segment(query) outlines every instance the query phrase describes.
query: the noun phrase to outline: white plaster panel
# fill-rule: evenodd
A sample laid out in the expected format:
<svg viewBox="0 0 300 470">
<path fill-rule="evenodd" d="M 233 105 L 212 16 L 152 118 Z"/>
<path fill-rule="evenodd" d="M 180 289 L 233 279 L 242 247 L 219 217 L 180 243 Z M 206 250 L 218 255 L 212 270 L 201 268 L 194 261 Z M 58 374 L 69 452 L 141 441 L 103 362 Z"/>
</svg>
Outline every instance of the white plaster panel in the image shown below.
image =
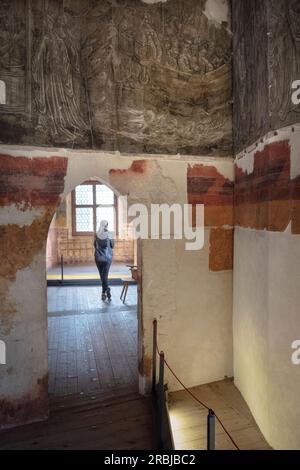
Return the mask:
<svg viewBox="0 0 300 470">
<path fill-rule="evenodd" d="M 294 340 L 300 340 L 299 290 L 300 282 L 300 236 L 286 233 L 269 233 L 269 288 L 269 383 L 269 392 L 268 396 L 269 408 L 269 425 L 266 432 L 273 447 L 277 449 L 300 449 L 300 412 L 299 401 L 300 379 L 300 366 L 294 365 L 291 360 L 292 350 L 291 345 Z"/>
<path fill-rule="evenodd" d="M 261 430 L 271 446 L 277 449 L 300 449 L 299 409 L 300 366 L 293 365 L 291 361 L 292 350 L 291 345 L 293 341 L 300 338 L 299 295 L 300 275 L 300 237 L 289 233 L 261 232 L 236 228 L 235 237 L 233 334 L 234 338 L 234 370 L 235 382 L 248 404 Z"/>
<path fill-rule="evenodd" d="M 216 24 L 221 24 L 224 22 L 229 22 L 229 7 L 228 0 L 206 0 L 206 2 L 204 12 L 208 19 L 212 21 Z"/>
<path fill-rule="evenodd" d="M 233 303 L 233 333 L 234 355 L 234 373 L 235 383 L 242 393 L 260 427 L 262 423 L 268 420 L 268 290 L 268 241 L 267 232 L 243 229 L 237 227 L 235 231 L 234 246 L 234 265 L 233 274 L 234 280 Z"/>
<path fill-rule="evenodd" d="M 211 273 L 208 268 L 209 258 L 209 230 L 206 230 L 204 250 L 196 252 L 185 251 L 184 242 L 179 240 L 165 241 L 160 242 L 150 241 L 143 243 L 143 311 L 145 331 L 151 331 L 153 318 L 158 319 L 158 340 L 160 349 L 164 350 L 167 360 L 181 380 L 189 387 L 222 379 L 226 376 L 232 376 L 232 272 Z M 169 390 L 178 390 L 182 388 L 170 373 L 166 371 Z M 151 335 L 145 335 L 145 349 L 147 354 L 151 355 L 152 341 Z"/>
<path fill-rule="evenodd" d="M 27 208 L 13 204 L 13 205 L 0 207 L 0 225 L 15 224 L 20 226 L 24 226 L 31 225 L 36 218 L 41 217 L 43 213 L 43 209 L 35 208 Z"/>
<path fill-rule="evenodd" d="M 294 340 L 300 339 L 299 293 L 300 279 L 300 236 L 291 234 L 291 223 L 283 233 L 236 228 L 234 246 L 233 314 L 234 370 L 235 382 L 242 393 L 267 441 L 276 449 L 300 449 L 300 431 L 299 422 L 300 416 L 299 399 L 300 377 L 300 366 L 293 365 L 291 361 L 292 351 L 291 345 Z M 300 175 L 300 125 L 290 126 L 265 136 L 263 145 L 283 140 L 289 140 L 291 148 L 291 179 Z M 253 151 L 236 160 L 237 166 L 250 170 L 253 163 Z"/>
</svg>

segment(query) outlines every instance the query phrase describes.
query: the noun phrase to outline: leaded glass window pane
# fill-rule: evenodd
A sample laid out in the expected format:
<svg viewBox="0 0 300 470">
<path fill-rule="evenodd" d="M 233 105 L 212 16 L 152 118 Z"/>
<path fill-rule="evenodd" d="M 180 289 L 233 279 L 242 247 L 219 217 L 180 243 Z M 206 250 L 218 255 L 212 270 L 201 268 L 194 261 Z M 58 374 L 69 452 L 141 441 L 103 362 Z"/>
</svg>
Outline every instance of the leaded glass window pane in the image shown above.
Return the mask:
<svg viewBox="0 0 300 470">
<path fill-rule="evenodd" d="M 96 216 L 96 224 L 97 230 L 98 230 L 101 220 L 105 220 L 108 221 L 108 230 L 111 231 L 115 231 L 115 216 L 114 211 L 115 213 L 114 207 L 97 207 Z"/>
<path fill-rule="evenodd" d="M 93 205 L 93 186 L 91 185 L 81 185 L 76 187 L 75 191 L 76 199 L 76 205 Z"/>
<path fill-rule="evenodd" d="M 91 208 L 76 208 L 76 231 L 79 232 L 92 232 L 94 231 L 93 222 L 93 209 Z"/>
<path fill-rule="evenodd" d="M 96 204 L 107 205 L 113 205 L 114 203 L 114 194 L 112 190 L 108 187 L 104 185 L 97 185 L 96 188 Z"/>
</svg>

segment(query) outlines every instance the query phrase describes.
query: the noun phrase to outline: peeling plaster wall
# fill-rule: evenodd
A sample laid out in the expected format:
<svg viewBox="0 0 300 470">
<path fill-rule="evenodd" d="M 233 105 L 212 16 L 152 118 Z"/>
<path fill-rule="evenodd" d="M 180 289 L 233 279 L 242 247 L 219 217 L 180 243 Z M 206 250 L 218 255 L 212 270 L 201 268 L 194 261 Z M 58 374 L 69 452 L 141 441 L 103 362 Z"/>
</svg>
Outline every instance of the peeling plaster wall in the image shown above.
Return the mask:
<svg viewBox="0 0 300 470">
<path fill-rule="evenodd" d="M 44 418 L 47 414 L 47 321 L 46 298 L 46 238 L 51 219 L 61 199 L 86 178 L 97 177 L 121 194 L 128 194 L 129 202 L 158 203 L 208 202 L 205 217 L 205 247 L 201 252 L 186 252 L 182 241 L 145 240 L 138 244 L 139 264 L 142 282 L 139 286 L 139 366 L 140 390 L 144 393 L 150 389 L 152 336 L 152 321 L 156 317 L 159 323 L 159 342 L 169 361 L 188 386 L 219 379 L 232 374 L 232 278 L 231 263 L 215 248 L 216 242 L 210 243 L 211 230 L 228 230 L 232 224 L 232 197 L 233 163 L 230 158 L 222 158 L 155 155 L 150 156 L 140 155 L 133 157 L 115 152 L 111 153 L 3 146 L 0 150 L 3 165 L 1 203 L 5 217 L 1 221 L 1 246 L 3 250 L 1 272 L 1 311 L 0 338 L 7 343 L 7 366 L 0 366 L 0 424 L 4 427 Z M 169 375 L 167 379 L 171 390 L 180 388 Z"/>
<path fill-rule="evenodd" d="M 291 362 L 292 342 L 300 338 L 299 296 L 300 262 L 300 226 L 299 222 L 300 194 L 299 188 L 300 174 L 300 124 L 266 135 L 256 148 L 249 148 L 235 159 L 236 174 L 235 197 L 236 228 L 235 234 L 233 326 L 234 348 L 234 372 L 235 382 L 246 400 L 259 426 L 269 443 L 276 449 L 300 449 L 299 408 L 300 369 Z"/>
<path fill-rule="evenodd" d="M 0 151 L 0 163 L 1 167 L 0 186 L 1 223 L 0 228 L 0 255 L 1 259 L 0 276 L 0 302 L 1 306 L 0 325 L 0 334 L 7 346 L 7 364 L 0 367 L 0 426 L 5 427 L 45 417 L 48 411 L 47 372 L 47 335 L 45 257 L 46 241 L 50 222 L 64 187 L 64 179 L 67 169 L 67 159 L 50 156 L 43 158 L 33 158 L 22 156 L 14 156 Z"/>
<path fill-rule="evenodd" d="M 291 342 L 300 336 L 299 300 L 300 206 L 300 136 L 299 115 L 300 107 L 292 102 L 292 82 L 300 78 L 300 5 L 298 0 L 232 0 L 233 56 L 233 88 L 234 100 L 233 119 L 235 158 L 235 201 L 234 278 L 233 336 L 234 340 L 234 372 L 235 380 L 268 442 L 276 449 L 292 448 L 300 449 L 299 407 L 300 369 L 291 364 Z"/>
</svg>

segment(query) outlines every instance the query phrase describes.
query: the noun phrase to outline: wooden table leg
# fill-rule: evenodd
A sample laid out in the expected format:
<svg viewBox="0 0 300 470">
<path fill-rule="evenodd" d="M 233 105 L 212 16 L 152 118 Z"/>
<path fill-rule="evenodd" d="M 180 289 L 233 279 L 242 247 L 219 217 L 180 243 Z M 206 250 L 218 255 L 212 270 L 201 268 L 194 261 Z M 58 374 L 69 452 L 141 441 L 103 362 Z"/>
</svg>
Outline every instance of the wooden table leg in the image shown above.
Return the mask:
<svg viewBox="0 0 300 470">
<path fill-rule="evenodd" d="M 125 290 L 126 285 L 124 282 L 123 287 L 120 297 L 120 300 L 122 300 L 123 294 Z"/>
<path fill-rule="evenodd" d="M 124 298 L 123 303 L 125 303 L 127 293 L 129 284 L 127 283 L 126 282 L 125 287 Z"/>
</svg>

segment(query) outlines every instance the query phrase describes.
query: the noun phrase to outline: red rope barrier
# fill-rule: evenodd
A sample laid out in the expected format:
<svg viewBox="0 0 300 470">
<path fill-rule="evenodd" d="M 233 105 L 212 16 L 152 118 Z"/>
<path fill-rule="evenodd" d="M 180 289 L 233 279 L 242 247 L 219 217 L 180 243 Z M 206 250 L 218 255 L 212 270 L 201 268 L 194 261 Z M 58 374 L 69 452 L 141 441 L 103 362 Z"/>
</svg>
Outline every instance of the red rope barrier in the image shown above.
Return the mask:
<svg viewBox="0 0 300 470">
<path fill-rule="evenodd" d="M 178 377 L 172 369 L 166 360 L 164 358 L 164 362 L 166 366 L 175 378 L 181 385 L 184 389 L 190 396 L 207 410 L 212 409 L 208 406 L 193 394 L 183 383 Z M 214 413 L 217 420 L 228 437 L 237 450 L 240 450 L 238 446 L 234 440 L 229 433 L 219 417 Z M 157 345 L 156 346 L 156 347 L 158 355 L 160 355 L 159 349 Z"/>
</svg>

